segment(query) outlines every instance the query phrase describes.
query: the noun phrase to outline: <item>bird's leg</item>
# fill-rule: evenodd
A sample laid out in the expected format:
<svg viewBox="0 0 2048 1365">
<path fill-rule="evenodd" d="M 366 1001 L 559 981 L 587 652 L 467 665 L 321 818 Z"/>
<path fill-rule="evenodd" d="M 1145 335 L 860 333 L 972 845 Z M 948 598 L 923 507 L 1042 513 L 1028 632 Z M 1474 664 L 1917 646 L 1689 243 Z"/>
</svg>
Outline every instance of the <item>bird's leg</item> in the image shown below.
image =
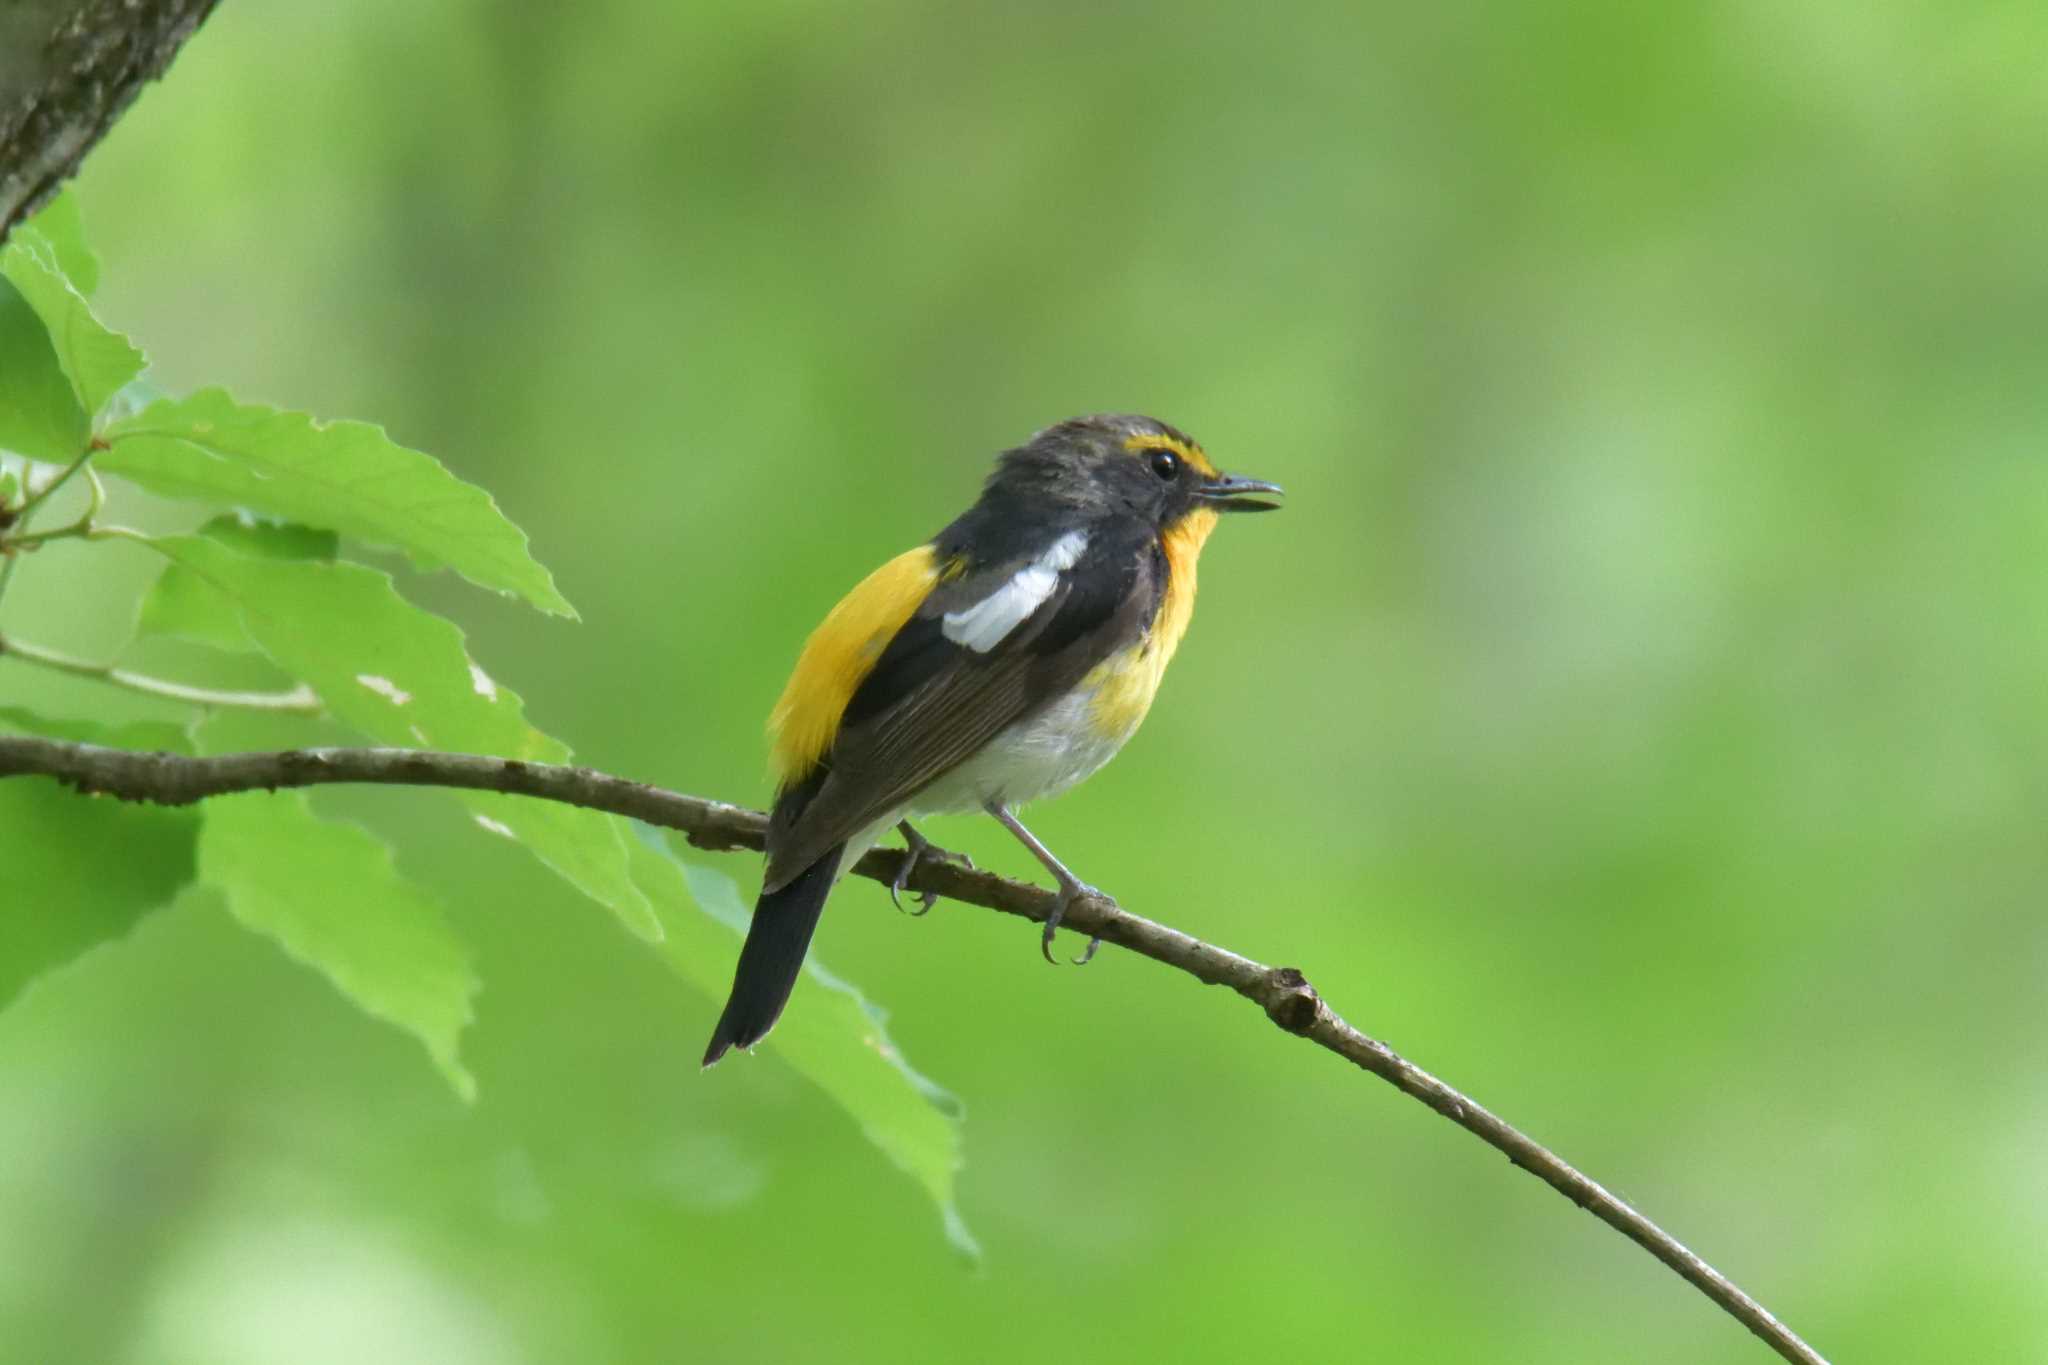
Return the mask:
<svg viewBox="0 0 2048 1365">
<path fill-rule="evenodd" d="M 905 841 L 907 853 L 890 885 L 891 900 L 899 910 L 905 910 L 899 899 L 919 865 L 926 860 L 960 863 L 970 870 L 974 869 L 973 860 L 967 855 L 941 848 L 924 837 L 906 818 L 897 825 Z M 922 908 L 905 912 L 917 917 L 929 912 L 939 898 L 937 891 L 925 890 L 917 893 L 916 899 Z"/>
<path fill-rule="evenodd" d="M 1014 835 L 1057 880 L 1059 888 L 1054 904 L 1043 927 L 1041 950 L 1047 961 L 1057 963 L 1050 949 L 1055 933 L 1066 911 L 1074 901 L 1085 895 L 1113 902 L 1105 893 L 1078 878 L 999 801 L 990 801 L 984 808 Z M 1076 965 L 1084 965 L 1092 959 L 1100 943 L 1100 936 L 1093 936 L 1081 956 L 1073 960 Z"/>
</svg>

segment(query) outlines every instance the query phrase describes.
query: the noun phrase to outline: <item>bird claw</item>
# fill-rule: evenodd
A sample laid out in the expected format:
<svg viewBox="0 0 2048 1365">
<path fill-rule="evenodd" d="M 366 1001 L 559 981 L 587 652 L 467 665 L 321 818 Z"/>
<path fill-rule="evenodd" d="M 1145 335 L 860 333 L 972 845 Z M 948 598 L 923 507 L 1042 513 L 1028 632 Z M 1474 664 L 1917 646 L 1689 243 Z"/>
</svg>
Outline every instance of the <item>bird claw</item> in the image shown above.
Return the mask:
<svg viewBox="0 0 2048 1365">
<path fill-rule="evenodd" d="M 939 899 L 938 892 L 928 889 L 918 891 L 913 897 L 920 908 L 912 910 L 903 906 L 901 896 L 919 865 L 927 860 L 956 863 L 971 871 L 976 868 L 971 856 L 941 848 L 927 839 L 906 820 L 898 825 L 906 844 L 906 854 L 889 886 L 891 900 L 898 910 L 916 917 L 921 917 L 932 909 Z"/>
<path fill-rule="evenodd" d="M 1041 938 L 1041 952 L 1048 963 L 1059 966 L 1059 961 L 1052 953 L 1052 942 L 1066 912 L 1074 902 L 1084 896 L 1093 897 L 1114 904 L 1114 900 L 1105 893 L 1086 883 L 1074 881 L 1062 883 L 1043 927 Z M 1100 935 L 1094 935 L 1081 955 L 1071 960 L 1072 965 L 1085 966 L 1093 959 L 1101 943 Z"/>
</svg>

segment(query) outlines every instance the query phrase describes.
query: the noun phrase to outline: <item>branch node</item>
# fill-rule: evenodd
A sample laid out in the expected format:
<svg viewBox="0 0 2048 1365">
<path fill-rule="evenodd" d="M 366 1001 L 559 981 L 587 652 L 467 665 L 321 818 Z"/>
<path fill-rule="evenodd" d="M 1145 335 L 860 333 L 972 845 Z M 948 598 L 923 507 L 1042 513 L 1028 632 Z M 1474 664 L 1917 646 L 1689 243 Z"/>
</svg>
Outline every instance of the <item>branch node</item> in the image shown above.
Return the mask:
<svg viewBox="0 0 2048 1365">
<path fill-rule="evenodd" d="M 1323 1015 L 1323 1008 L 1318 993 L 1300 970 L 1292 967 L 1279 967 L 1269 971 L 1265 980 L 1262 1004 L 1269 1017 L 1277 1026 L 1290 1033 L 1299 1035 L 1308 1033 Z"/>
</svg>

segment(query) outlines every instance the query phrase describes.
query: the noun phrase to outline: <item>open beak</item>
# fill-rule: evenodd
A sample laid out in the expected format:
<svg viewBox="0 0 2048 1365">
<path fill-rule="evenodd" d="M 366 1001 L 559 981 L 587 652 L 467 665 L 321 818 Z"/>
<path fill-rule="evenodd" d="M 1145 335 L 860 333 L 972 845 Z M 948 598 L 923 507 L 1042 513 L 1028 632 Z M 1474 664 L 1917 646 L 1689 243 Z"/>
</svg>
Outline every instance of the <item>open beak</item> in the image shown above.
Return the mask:
<svg viewBox="0 0 2048 1365">
<path fill-rule="evenodd" d="M 1284 490 L 1276 484 L 1260 480 L 1230 475 L 1222 475 L 1196 489 L 1196 497 L 1219 512 L 1230 511 L 1256 511 L 1277 510 L 1280 504 L 1266 499 L 1246 496 L 1252 494 L 1284 495 Z"/>
</svg>

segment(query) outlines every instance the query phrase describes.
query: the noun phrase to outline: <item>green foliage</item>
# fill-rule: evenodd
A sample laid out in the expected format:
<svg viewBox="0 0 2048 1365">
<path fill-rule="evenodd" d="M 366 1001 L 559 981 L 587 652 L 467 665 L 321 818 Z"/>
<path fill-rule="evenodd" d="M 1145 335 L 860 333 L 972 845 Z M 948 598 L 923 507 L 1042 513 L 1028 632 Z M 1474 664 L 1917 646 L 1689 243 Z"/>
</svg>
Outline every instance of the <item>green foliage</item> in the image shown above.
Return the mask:
<svg viewBox="0 0 2048 1365">
<path fill-rule="evenodd" d="M 40 318 L 53 351 L 81 411 L 89 417 L 98 415 L 114 395 L 142 372 L 145 362 L 141 353 L 124 337 L 100 324 L 80 290 L 63 273 L 58 252 L 48 239 L 31 226 L 17 231 L 0 257 L 0 270 Z"/>
<path fill-rule="evenodd" d="M 89 421 L 61 365 L 46 324 L 6 271 L 0 268 L 0 447 L 36 459 L 60 463 L 75 457 L 89 435 Z M 25 247 L 10 245 L 0 249 L 0 267 L 25 257 Z"/>
<path fill-rule="evenodd" d="M 176 637 L 228 651 L 261 652 L 246 628 L 236 599 L 176 562 L 165 565 L 143 597 L 138 616 L 139 633 Z M 207 522 L 200 533 L 244 554 L 274 558 L 331 561 L 339 554 L 339 538 L 332 532 L 295 525 L 257 521 L 245 515 L 224 515 Z"/>
<path fill-rule="evenodd" d="M 505 519 L 485 492 L 459 480 L 430 457 L 392 442 L 380 428 L 361 422 L 324 423 L 302 414 L 237 403 L 220 389 L 209 389 L 182 400 L 162 400 L 108 428 L 98 466 L 163 496 L 237 505 L 290 521 L 325 527 L 366 543 L 400 549 L 421 569 L 448 566 L 478 585 L 517 595 L 546 612 L 574 616 L 546 571 L 530 557 L 525 535 Z"/>
<path fill-rule="evenodd" d="M 33 222 L 16 228 L 0 251 L 0 447 L 36 459 L 67 465 L 84 451 L 93 420 L 117 392 L 141 374 L 145 359 L 131 343 L 99 322 L 84 297 L 96 285 L 98 266 L 79 234 L 75 200 L 64 194 Z M 67 265 L 84 272 L 82 286 L 66 274 Z"/>
<path fill-rule="evenodd" d="M 490 496 L 372 426 L 241 404 L 217 388 L 132 409 L 143 355 L 97 320 L 85 298 L 98 274 L 67 198 L 0 249 L 0 447 L 52 466 L 32 486 L 47 500 L 80 471 L 90 506 L 52 532 L 30 529 L 48 507 L 12 508 L 16 476 L 5 472 L 0 503 L 19 513 L 0 529 L 0 596 L 10 589 L 16 562 L 57 542 L 148 547 L 162 564 L 134 611 L 137 649 L 181 641 L 276 670 L 317 696 L 320 714 L 293 721 L 279 743 L 312 742 L 337 725 L 377 743 L 565 763 L 570 748 L 527 723 L 521 698 L 485 673 L 454 624 L 407 599 L 390 573 L 342 557 L 345 541 L 399 550 L 419 570 L 443 568 L 558 617 L 575 614 Z M 0 781 L 9 931 L 0 941 L 0 1004 L 92 946 L 122 935 L 195 882 L 216 890 L 234 920 L 320 975 L 359 1010 L 414 1037 L 462 1101 L 479 1091 L 458 1047 L 482 982 L 442 903 L 448 895 L 405 874 L 379 833 L 319 813 L 315 798 L 296 792 L 219 797 L 193 809 L 161 810 L 81 796 L 43 778 Z M 729 982 L 735 892 L 719 880 L 701 912 L 682 871 L 613 816 L 553 802 L 443 789 L 468 812 L 477 838 L 511 840 L 612 917 L 692 989 L 715 1003 Z M 959 1140 L 958 1108 L 903 1062 L 859 993 L 838 985 L 799 992 L 779 1040 L 769 1045 L 852 1114 L 863 1132 L 934 1199 L 956 1246 L 972 1248 L 952 1199 Z M 0 731 L 175 752 L 219 751 L 241 732 L 221 722 L 218 707 L 266 704 L 280 694 L 200 690 L 185 722 L 115 726 L 59 721 L 21 707 L 0 710 Z M 224 508 L 194 532 L 144 533 L 105 519 L 101 475 L 162 496 Z M 9 671 L 38 657 L 23 653 L 0 663 Z M 132 676 L 84 666 L 110 683 Z M 677 1077 L 695 1069 L 678 1054 Z"/>
<path fill-rule="evenodd" d="M 940 1209 L 949 1241 L 968 1260 L 978 1259 L 981 1250 L 956 1209 L 953 1184 L 961 1162 L 961 1106 L 958 1099 L 912 1068 L 886 1030 L 884 1011 L 813 958 L 809 960 L 774 1039 L 779 1053 L 852 1116 L 869 1139 L 925 1189 Z M 693 902 L 732 934 L 745 935 L 749 913 L 732 879 L 715 870 L 676 862 L 644 839 L 633 847 L 634 874 L 659 908 L 668 933 L 663 956 L 677 975 L 714 997 L 730 982 L 721 965 L 731 937 L 679 908 Z M 901 1103 L 905 1083 L 929 1103 L 920 1107 Z"/>
<path fill-rule="evenodd" d="M 6 929 L 0 936 L 0 1007 L 10 1003 L 32 980 L 71 961 L 89 948 L 126 935 L 145 914 L 167 902 L 193 879 L 199 815 L 189 810 L 168 810 L 81 798 L 48 778 L 0 780 L 0 829 L 7 837 L 0 858 L 0 884 L 6 888 Z M 187 752 L 191 748 L 179 727 L 147 723 L 115 727 L 59 719 L 8 706 L 0 709 L 0 733 L 28 734 L 115 747 Z"/>
<path fill-rule="evenodd" d="M 289 674 L 311 685 L 334 717 L 384 744 L 487 754 L 551 764 L 568 761 L 569 748 L 526 724 L 518 696 L 494 681 L 468 657 L 461 634 L 452 624 L 405 601 L 386 573 L 344 561 L 323 562 L 245 555 L 206 535 L 152 541 L 165 558 L 238 606 L 245 630 L 262 651 Z M 485 792 L 450 790 L 450 796 L 471 808 L 481 828 L 516 838 L 545 864 L 620 918 L 629 931 L 658 942 L 661 928 L 628 872 L 621 822 L 615 817 L 575 807 Z"/>
<path fill-rule="evenodd" d="M 364 1011 L 415 1035 L 459 1096 L 473 1101 L 477 1083 L 458 1058 L 458 1036 L 471 1019 L 471 1000 L 479 986 L 466 954 L 434 896 L 395 870 L 389 847 L 363 828 L 317 817 L 302 792 L 217 797 L 207 808 L 198 846 L 199 877 L 222 892 L 236 919 L 323 975 Z"/>
<path fill-rule="evenodd" d="M 17 233 L 30 234 L 27 240 L 40 242 L 54 260 L 59 274 L 78 292 L 89 298 L 98 290 L 101 262 L 85 240 L 82 218 L 76 194 L 68 187 L 45 205 L 32 222 L 17 229 Z"/>
<path fill-rule="evenodd" d="M 1219 530 L 1204 554 L 1197 617 L 1141 734 L 1099 777 L 1027 817 L 1067 863 L 1141 912 L 1311 976 L 1336 1009 L 1588 1166 L 1842 1361 L 2030 1361 L 2044 1355 L 2042 978 L 2048 970 L 2048 467 L 2046 6 L 2038 3 L 1097 5 L 446 3 L 223 5 L 86 163 L 78 190 L 108 268 L 95 302 L 149 348 L 162 386 L 375 420 L 493 492 L 592 628 L 572 632 L 452 580 L 397 575 L 405 596 L 450 615 L 539 726 L 616 769 L 731 798 L 766 795 L 760 722 L 799 646 L 842 589 L 959 513 L 999 447 L 1070 411 L 1138 407 L 1184 425 L 1226 466 L 1286 484 L 1286 512 Z M 960 1180 L 990 1274 L 950 1275 L 928 1206 L 769 1045 L 698 1080 L 703 997 L 511 845 L 464 837 L 443 801 L 377 790 L 315 792 L 315 809 L 371 822 L 445 902 L 486 983 L 463 1046 L 481 1097 L 458 1106 L 406 1036 L 359 1019 L 199 892 L 0 1014 L 0 1358 L 87 1362 L 448 1361 L 1219 1362 L 1291 1357 L 1446 1365 L 1759 1365 L 1770 1353 L 1636 1250 L 1437 1118 L 1271 1029 L 1254 1011 L 1111 949 L 1085 970 L 1046 968 L 1024 923 L 946 906 L 912 920 L 869 883 L 842 884 L 819 928 L 823 958 L 889 1005 L 897 1042 L 970 1101 L 973 1163 Z M 154 554 L 63 543 L 22 562 L 0 628 L 101 658 Z M 227 686 L 273 682 L 262 660 L 145 639 L 124 661 Z M 95 692 L 0 659 L 0 700 L 80 715 Z M 1017 876 L 1041 874 L 983 819 L 925 831 Z M 39 1350 L 21 1319 L 103 1325 L 97 1349 Z M 205 515 L 122 498 L 116 514 L 168 534 Z M 679 850 L 747 882 L 748 859 Z"/>
</svg>

